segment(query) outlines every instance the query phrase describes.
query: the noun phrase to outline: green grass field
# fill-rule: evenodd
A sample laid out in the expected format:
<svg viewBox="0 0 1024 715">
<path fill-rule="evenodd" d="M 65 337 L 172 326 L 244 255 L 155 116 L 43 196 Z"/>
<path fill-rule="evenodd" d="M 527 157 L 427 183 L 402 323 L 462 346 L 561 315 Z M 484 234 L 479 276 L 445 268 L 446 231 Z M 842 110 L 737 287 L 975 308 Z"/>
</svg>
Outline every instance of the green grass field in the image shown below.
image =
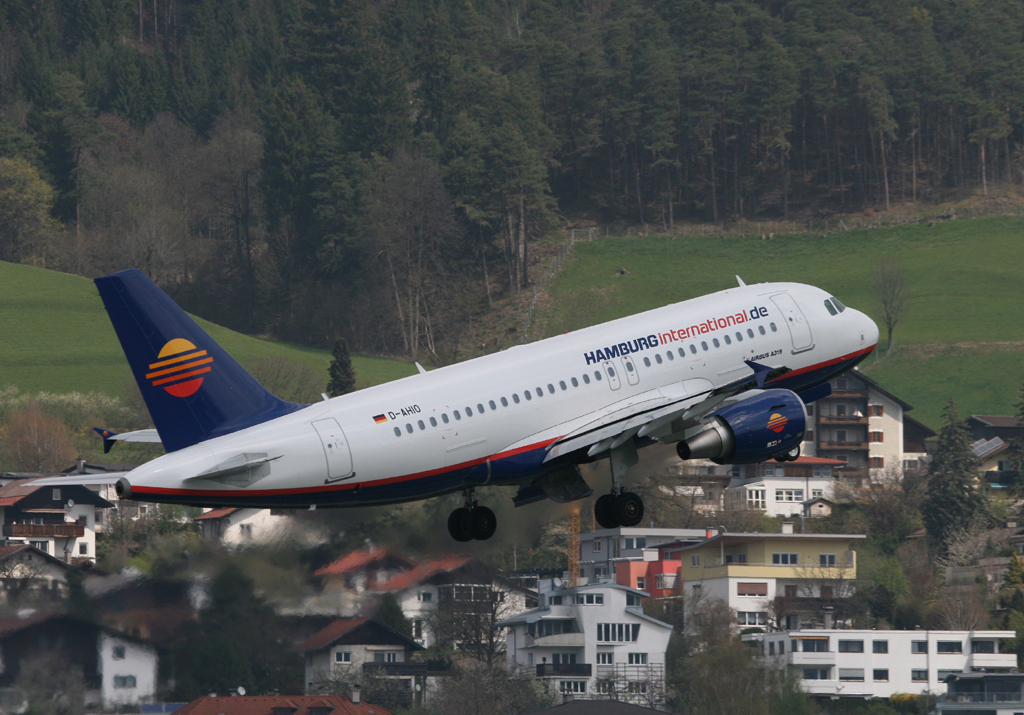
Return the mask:
<svg viewBox="0 0 1024 715">
<path fill-rule="evenodd" d="M 539 301 L 534 325 L 549 336 L 733 286 L 738 273 L 746 282 L 795 281 L 817 285 L 872 316 L 881 325 L 881 311 L 869 277 L 875 260 L 899 260 L 907 269 L 912 303 L 905 319 L 896 329 L 897 351 L 885 359 L 870 358 L 861 369 L 916 408 L 912 416 L 933 427 L 940 426 L 942 405 L 952 395 L 963 414 L 982 413 L 1012 414 L 1024 372 L 1024 218 L 999 217 L 854 231 L 819 236 L 785 235 L 766 242 L 754 237 L 668 239 L 664 237 L 607 238 L 575 245 L 573 258 L 549 286 L 550 300 Z M 618 268 L 626 268 L 629 275 L 617 276 Z"/>
<path fill-rule="evenodd" d="M 22 265 L 0 262 L 0 386 L 13 385 L 27 393 L 100 392 L 114 396 L 121 394 L 130 376 L 130 370 L 93 282 L 89 279 Z M 200 325 L 235 358 L 244 365 L 258 358 L 282 358 L 314 368 L 323 374 L 325 385 L 330 356 L 326 351 L 299 347 L 252 337 L 197 319 Z M 407 362 L 374 357 L 352 356 L 359 389 L 416 373 L 415 367 Z"/>
</svg>

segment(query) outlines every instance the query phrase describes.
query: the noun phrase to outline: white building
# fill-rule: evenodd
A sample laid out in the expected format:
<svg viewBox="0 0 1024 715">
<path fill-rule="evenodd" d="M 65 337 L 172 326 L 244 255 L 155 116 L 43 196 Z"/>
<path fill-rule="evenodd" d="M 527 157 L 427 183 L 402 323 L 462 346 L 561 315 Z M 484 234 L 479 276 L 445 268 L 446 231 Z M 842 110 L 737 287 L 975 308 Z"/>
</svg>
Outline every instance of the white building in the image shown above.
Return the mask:
<svg viewBox="0 0 1024 715">
<path fill-rule="evenodd" d="M 803 514 L 805 503 L 815 498 L 833 499 L 835 482 L 832 471 L 834 467 L 844 465 L 842 461 L 802 456 L 793 462 L 781 463 L 771 461 L 755 465 L 747 465 L 743 470 L 744 476 L 733 478 L 725 492 L 726 508 L 730 510 L 742 510 L 747 509 L 764 511 L 769 516 L 798 516 Z"/>
<path fill-rule="evenodd" d="M 238 508 L 210 509 L 193 520 L 201 527 L 203 538 L 208 541 L 216 541 L 228 546 L 236 548 L 254 544 L 264 544 L 281 539 L 290 531 L 291 520 L 288 516 L 274 514 L 270 509 Z"/>
<path fill-rule="evenodd" d="M 999 640 L 1015 638 L 1015 631 L 937 631 L 827 630 L 809 629 L 745 635 L 742 640 L 759 643 L 763 657 L 774 659 L 779 666 L 791 669 L 801 680 L 801 688 L 809 694 L 828 697 L 887 698 L 897 693 L 918 694 L 945 694 L 945 679 L 951 675 L 982 670 L 1007 673 L 1016 668 L 1016 653 L 999 653 Z"/>
<path fill-rule="evenodd" d="M 552 690 L 579 699 L 617 699 L 651 707 L 663 703 L 665 684 L 665 654 L 673 626 L 644 615 L 640 605 L 645 592 L 608 582 L 593 583 L 572 588 L 563 587 L 559 578 L 540 582 L 539 606 L 506 619 L 499 624 L 508 628 L 506 653 L 510 670 L 531 672 Z"/>
<path fill-rule="evenodd" d="M 37 486 L 31 478 L 10 483 L 0 489 L 0 527 L 8 545 L 27 544 L 68 563 L 84 559 L 95 560 L 96 554 L 95 545 L 97 510 L 114 506 L 88 488 L 79 485 L 55 487 Z"/>
<path fill-rule="evenodd" d="M 591 581 L 615 578 L 615 563 L 622 561 L 644 560 L 644 550 L 663 544 L 673 542 L 691 542 L 696 543 L 708 537 L 705 529 L 683 529 L 628 527 L 619 527 L 612 529 L 600 529 L 580 535 L 580 555 L 581 577 Z"/>
<path fill-rule="evenodd" d="M 99 635 L 98 650 L 99 655 L 98 672 L 101 679 L 101 704 L 104 710 L 126 705 L 134 705 L 154 699 L 158 684 L 158 656 L 154 646 L 141 640 L 131 639 L 112 631 L 101 631 Z"/>
</svg>

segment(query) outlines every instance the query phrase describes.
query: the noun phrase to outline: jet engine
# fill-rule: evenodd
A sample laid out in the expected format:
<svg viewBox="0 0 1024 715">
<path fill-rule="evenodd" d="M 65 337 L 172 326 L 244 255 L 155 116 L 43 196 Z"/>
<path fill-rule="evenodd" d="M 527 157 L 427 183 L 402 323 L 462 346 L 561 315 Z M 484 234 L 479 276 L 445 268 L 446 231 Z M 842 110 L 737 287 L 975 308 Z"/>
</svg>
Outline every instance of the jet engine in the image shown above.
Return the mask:
<svg viewBox="0 0 1024 715">
<path fill-rule="evenodd" d="M 805 406 L 798 395 L 788 390 L 772 389 L 725 407 L 711 414 L 704 430 L 677 444 L 677 452 L 682 459 L 709 459 L 719 464 L 738 464 L 759 463 L 775 457 L 781 458 L 799 448 L 805 432 Z"/>
</svg>

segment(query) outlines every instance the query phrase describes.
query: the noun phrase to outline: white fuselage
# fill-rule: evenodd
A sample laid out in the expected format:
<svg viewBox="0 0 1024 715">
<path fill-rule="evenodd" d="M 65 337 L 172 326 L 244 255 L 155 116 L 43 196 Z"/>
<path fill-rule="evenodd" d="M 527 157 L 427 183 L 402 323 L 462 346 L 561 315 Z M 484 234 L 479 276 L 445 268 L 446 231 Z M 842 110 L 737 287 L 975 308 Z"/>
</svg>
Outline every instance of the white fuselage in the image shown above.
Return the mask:
<svg viewBox="0 0 1024 715">
<path fill-rule="evenodd" d="M 868 317 L 852 308 L 833 316 L 824 304 L 827 292 L 802 284 L 758 284 L 730 289 L 327 400 L 276 419 L 170 453 L 140 467 L 127 475 L 135 499 L 213 505 L 296 506 L 395 502 L 422 498 L 480 484 L 520 482 L 541 472 L 550 443 L 631 405 L 688 392 L 700 393 L 752 374 L 745 360 L 792 371 L 772 384 L 800 391 L 821 383 L 862 359 L 877 344 L 878 329 Z M 230 465 L 258 465 L 231 472 Z M 216 472 L 213 478 L 196 477 L 205 472 Z"/>
</svg>

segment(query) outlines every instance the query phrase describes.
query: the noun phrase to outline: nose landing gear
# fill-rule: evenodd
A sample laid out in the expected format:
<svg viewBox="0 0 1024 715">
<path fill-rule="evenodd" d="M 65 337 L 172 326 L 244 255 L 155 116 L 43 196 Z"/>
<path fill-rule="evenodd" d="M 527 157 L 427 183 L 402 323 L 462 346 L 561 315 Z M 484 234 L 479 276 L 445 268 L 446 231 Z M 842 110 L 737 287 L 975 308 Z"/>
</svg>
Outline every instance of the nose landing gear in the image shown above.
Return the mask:
<svg viewBox="0 0 1024 715">
<path fill-rule="evenodd" d="M 448 530 L 453 539 L 460 542 L 467 542 L 471 540 L 488 540 L 495 532 L 497 524 L 496 517 L 492 510 L 485 506 L 479 506 L 473 497 L 473 490 L 467 490 L 464 494 L 466 505 L 453 511 L 450 515 L 448 521 Z"/>
</svg>

